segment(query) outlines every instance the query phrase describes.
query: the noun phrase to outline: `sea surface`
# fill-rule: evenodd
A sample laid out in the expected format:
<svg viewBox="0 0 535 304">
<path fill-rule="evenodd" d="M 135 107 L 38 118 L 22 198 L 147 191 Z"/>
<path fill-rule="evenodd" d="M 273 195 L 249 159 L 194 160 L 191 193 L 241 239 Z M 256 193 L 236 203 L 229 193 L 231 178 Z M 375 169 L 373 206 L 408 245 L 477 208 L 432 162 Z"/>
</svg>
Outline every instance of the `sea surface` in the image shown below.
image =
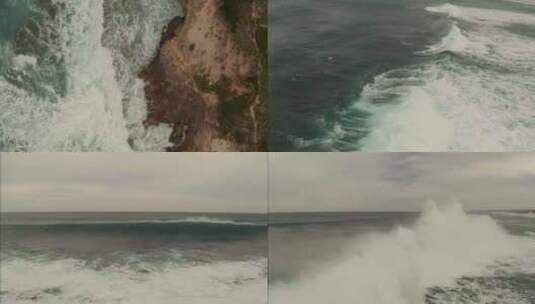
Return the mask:
<svg viewBox="0 0 535 304">
<path fill-rule="evenodd" d="M 252 304 L 267 303 L 267 229 L 265 215 L 241 214 L 130 213 L 2 213 L 0 224 L 0 302 L 5 304 L 18 303 L 163 303 L 248 303 Z"/>
<path fill-rule="evenodd" d="M 269 42 L 270 94 L 270 150 L 277 151 L 533 151 L 535 147 L 535 38 L 535 0 L 296 0 L 271 0 L 269 4 L 270 13 Z"/>
<path fill-rule="evenodd" d="M 460 204 L 440 205 L 429 203 L 422 213 L 392 213 L 388 212 L 339 214 L 335 213 L 270 214 L 270 251 L 269 260 L 270 304 L 297 303 L 427 304 L 535 304 L 535 211 L 502 211 L 465 213 Z"/>
<path fill-rule="evenodd" d="M 141 69 L 150 62 L 158 47 L 163 27 L 173 18 L 183 13 L 177 0 L 1 0 L 0 5 L 0 109 L 0 151 L 141 151 L 164 150 L 169 144 L 170 126 L 163 124 L 146 128 L 142 125 L 147 115 L 143 81 L 137 77 Z"/>
</svg>

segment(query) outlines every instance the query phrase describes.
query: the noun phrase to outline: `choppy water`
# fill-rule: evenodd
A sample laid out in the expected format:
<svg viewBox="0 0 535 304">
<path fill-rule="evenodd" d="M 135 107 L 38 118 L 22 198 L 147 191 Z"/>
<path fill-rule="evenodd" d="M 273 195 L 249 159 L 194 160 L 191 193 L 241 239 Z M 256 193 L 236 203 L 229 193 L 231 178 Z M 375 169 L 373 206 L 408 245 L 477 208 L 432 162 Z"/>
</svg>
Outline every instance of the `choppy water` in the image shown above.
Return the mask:
<svg viewBox="0 0 535 304">
<path fill-rule="evenodd" d="M 519 1 L 493 0 L 426 1 L 368 0 L 302 0 L 290 1 L 270 0 L 270 19 L 271 149 L 277 151 L 321 151 L 344 150 L 387 151 L 531 151 L 535 149 L 535 60 L 535 2 L 529 0 Z"/>
<path fill-rule="evenodd" d="M 264 215 L 145 213 L 43 213 L 39 214 L 2 214 L 0 262 L 0 302 L 5 303 L 199 303 L 267 303 L 267 228 Z"/>
<path fill-rule="evenodd" d="M 168 140 L 171 128 L 165 124 L 144 128 L 143 123 L 146 116 L 146 102 L 142 82 L 137 76 L 143 66 L 149 62 L 157 49 L 162 29 L 173 17 L 182 14 L 177 0 L 44 0 L 2 0 L 0 4 L 0 105 L 0 151 L 103 151 L 162 150 L 169 145 Z"/>
<path fill-rule="evenodd" d="M 272 215 L 270 221 L 275 224 L 270 227 L 270 303 L 396 303 L 419 304 L 472 303 L 529 304 L 535 302 L 535 218 L 532 212 L 519 213 L 511 211 L 471 214 L 464 213 L 459 205 L 441 206 L 430 204 L 423 213 L 381 213 Z"/>
</svg>

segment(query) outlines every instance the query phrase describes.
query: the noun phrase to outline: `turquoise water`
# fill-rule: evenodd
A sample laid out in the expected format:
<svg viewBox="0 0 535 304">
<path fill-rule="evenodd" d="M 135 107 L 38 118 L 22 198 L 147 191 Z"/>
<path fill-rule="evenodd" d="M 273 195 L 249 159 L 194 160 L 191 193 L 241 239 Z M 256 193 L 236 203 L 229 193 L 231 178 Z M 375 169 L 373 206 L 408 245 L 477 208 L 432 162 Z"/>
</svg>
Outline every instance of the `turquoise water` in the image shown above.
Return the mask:
<svg viewBox="0 0 535 304">
<path fill-rule="evenodd" d="M 0 3 L 0 41 L 2 44 L 13 41 L 19 28 L 25 23 L 32 14 L 31 10 L 29 8 L 29 0 L 5 0 Z"/>
<path fill-rule="evenodd" d="M 15 39 L 17 33 L 20 27 L 23 26 L 32 15 L 32 11 L 28 7 L 28 0 L 16 1 L 18 0 L 5 0 L 0 3 L 0 70 L 3 75 L 13 55 L 13 47 L 12 43 Z"/>
</svg>

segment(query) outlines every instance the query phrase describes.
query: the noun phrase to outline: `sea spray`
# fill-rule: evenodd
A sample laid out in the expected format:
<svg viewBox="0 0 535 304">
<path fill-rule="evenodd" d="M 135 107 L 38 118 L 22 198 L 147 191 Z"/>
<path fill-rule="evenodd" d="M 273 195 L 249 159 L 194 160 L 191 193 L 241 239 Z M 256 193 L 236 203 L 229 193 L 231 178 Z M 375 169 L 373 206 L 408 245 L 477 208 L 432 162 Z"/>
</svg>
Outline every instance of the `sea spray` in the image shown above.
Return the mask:
<svg viewBox="0 0 535 304">
<path fill-rule="evenodd" d="M 523 257 L 529 247 L 524 241 L 508 234 L 489 216 L 466 214 L 459 203 L 440 206 L 430 201 L 426 206 L 417 222 L 411 227 L 399 227 L 387 233 L 377 233 L 356 241 L 338 260 L 324 267 L 318 272 L 311 272 L 287 283 L 275 283 L 271 290 L 271 300 L 275 303 L 390 303 L 411 304 L 424 303 L 427 289 L 437 286 L 453 286 L 460 277 L 474 275 L 482 275 L 491 271 L 490 266 L 499 261 Z"/>
</svg>

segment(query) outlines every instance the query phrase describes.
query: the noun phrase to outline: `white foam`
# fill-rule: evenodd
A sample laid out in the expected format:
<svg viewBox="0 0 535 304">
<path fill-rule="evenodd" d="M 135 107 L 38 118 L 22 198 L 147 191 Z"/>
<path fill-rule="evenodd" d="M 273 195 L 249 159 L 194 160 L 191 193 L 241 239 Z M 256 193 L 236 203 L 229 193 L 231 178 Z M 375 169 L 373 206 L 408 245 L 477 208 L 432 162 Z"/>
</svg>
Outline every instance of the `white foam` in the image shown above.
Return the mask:
<svg viewBox="0 0 535 304">
<path fill-rule="evenodd" d="M 517 258 L 529 256 L 529 250 L 533 250 L 533 242 L 526 243 L 524 239 L 511 236 L 502 230 L 490 217 L 481 215 L 466 215 L 459 204 L 452 204 L 439 207 L 433 203 L 429 203 L 417 223 L 411 228 L 398 228 L 388 233 L 371 235 L 365 240 L 360 239 L 341 259 L 318 272 L 306 274 L 298 279 L 288 283 L 278 283 L 271 288 L 270 298 L 273 303 L 326 303 L 423 304 L 426 291 L 429 287 L 454 285 L 456 279 L 462 276 L 481 275 L 489 271 L 488 266 L 503 259 Z"/>
<path fill-rule="evenodd" d="M 468 21 L 469 22 L 490 25 L 502 25 L 523 23 L 524 24 L 535 24 L 535 16 L 527 13 L 523 13 L 503 10 L 489 9 L 484 9 L 472 7 L 464 7 L 447 3 L 439 6 L 429 7 L 424 8 L 429 12 L 446 14 L 449 18 Z"/>
<path fill-rule="evenodd" d="M 17 55 L 12 58 L 12 60 L 13 64 L 16 69 L 23 69 L 27 66 L 35 66 L 37 63 L 37 58 L 33 57 L 34 56 L 21 55 Z"/>
<path fill-rule="evenodd" d="M 55 4 L 59 4 L 66 8 L 59 11 L 58 23 L 61 40 L 59 47 L 65 61 L 66 71 L 67 90 L 65 96 L 61 99 L 58 109 L 51 116 L 47 136 L 37 140 L 35 150 L 41 151 L 54 150 L 64 151 L 89 150 L 130 151 L 127 141 L 128 133 L 123 115 L 122 93 L 116 81 L 111 52 L 102 46 L 101 38 L 104 28 L 103 4 L 102 0 L 92 1 L 72 1 L 54 0 Z"/>
<path fill-rule="evenodd" d="M 9 88 L 2 91 L 1 106 L 4 112 L 0 117 L 0 122 L 3 150 L 58 151 L 132 151 L 131 143 L 135 150 L 163 150 L 170 145 L 168 139 L 172 129 L 167 123 L 146 128 L 142 124 L 146 117 L 146 103 L 142 81 L 136 77 L 142 66 L 148 63 L 157 49 L 163 25 L 181 11 L 177 1 L 142 0 L 113 3 L 102 0 L 89 1 L 81 0 L 54 0 L 52 4 L 58 7 L 57 14 L 52 18 L 45 18 L 39 29 L 39 43 L 46 44 L 49 54 L 39 54 L 65 64 L 65 92 L 56 92 L 50 84 L 44 83 L 44 77 L 33 79 L 49 96 L 43 96 L 33 91 L 34 87 L 14 86 L 0 78 L 0 86 Z M 46 65 L 36 66 L 37 59 L 24 55 L 15 55 L 12 60 L 13 70 L 22 70 L 30 66 L 37 70 L 37 74 L 47 74 Z M 114 6 L 105 17 L 105 5 L 125 5 L 122 15 Z M 26 79 L 17 75 L 17 81 L 24 83 Z"/>
<path fill-rule="evenodd" d="M 375 117 L 369 122 L 371 132 L 366 138 L 362 140 L 363 150 L 369 150 L 424 151 L 431 147 L 438 150 L 449 150 L 448 144 L 452 140 L 454 133 L 452 122 L 442 115 L 435 102 L 433 97 L 423 89 L 418 87 L 411 87 L 408 91 L 403 101 L 398 104 L 385 104 L 378 106 L 371 104 L 363 104 L 362 110 L 371 110 L 370 105 L 374 107 Z"/>
<path fill-rule="evenodd" d="M 26 260 L 17 258 L 2 262 L 0 279 L 3 293 L 0 297 L 3 303 L 36 303 L 32 297 L 37 297 L 39 303 L 156 303 L 217 303 L 221 304 L 230 303 L 267 303 L 266 291 L 267 287 L 266 271 L 267 261 L 262 259 L 238 262 L 220 262 L 194 265 L 186 264 L 170 263 L 163 267 L 151 268 L 150 264 L 145 264 L 147 272 L 139 272 L 127 266 L 111 266 L 97 270 L 88 266 L 80 260 L 68 259 L 52 261 L 42 260 Z M 55 288 L 60 290 L 56 295 L 45 292 Z"/>
<path fill-rule="evenodd" d="M 428 11 L 446 13 L 454 20 L 449 34 L 422 53 L 426 55 L 435 55 L 429 62 L 409 67 L 408 76 L 398 76 L 399 70 L 391 71 L 376 77 L 374 83 L 367 85 L 355 106 L 372 114 L 368 124 L 369 135 L 362 142 L 363 150 L 374 151 L 532 151 L 535 147 L 535 86 L 535 39 L 512 33 L 501 27 L 509 22 L 535 24 L 535 16 L 524 14 L 483 9 L 469 8 L 447 4 L 437 7 L 429 7 Z M 395 96 L 389 104 L 375 102 L 378 96 Z M 456 20 L 469 20 L 473 25 L 461 30 Z M 435 56 L 444 51 L 456 52 L 459 56 Z"/>
<path fill-rule="evenodd" d="M 6 147 L 2 147 L 2 150 L 15 151 L 26 150 L 29 146 L 33 146 L 38 138 L 46 137 L 48 122 L 50 113 L 55 110 L 56 105 L 47 101 L 37 100 L 32 95 L 9 83 L 0 76 L 0 102 L 2 110 L 0 113 L 0 142 L 10 144 Z"/>
<path fill-rule="evenodd" d="M 426 7 L 425 9 L 428 11 L 438 13 L 443 13 L 448 15 L 448 17 L 454 18 L 458 18 L 463 16 L 461 9 L 456 6 L 449 3 L 445 3 L 445 4 L 439 6 L 433 7 Z"/>
<path fill-rule="evenodd" d="M 451 25 L 450 29 L 447 35 L 442 38 L 439 42 L 430 46 L 425 51 L 416 52 L 416 54 L 423 55 L 433 55 L 448 51 L 450 52 L 462 54 L 474 54 L 478 56 L 485 56 L 492 52 L 492 47 L 488 44 L 482 41 L 478 41 L 478 39 L 468 31 L 463 32 L 457 24 L 458 23 L 454 21 Z"/>
</svg>

